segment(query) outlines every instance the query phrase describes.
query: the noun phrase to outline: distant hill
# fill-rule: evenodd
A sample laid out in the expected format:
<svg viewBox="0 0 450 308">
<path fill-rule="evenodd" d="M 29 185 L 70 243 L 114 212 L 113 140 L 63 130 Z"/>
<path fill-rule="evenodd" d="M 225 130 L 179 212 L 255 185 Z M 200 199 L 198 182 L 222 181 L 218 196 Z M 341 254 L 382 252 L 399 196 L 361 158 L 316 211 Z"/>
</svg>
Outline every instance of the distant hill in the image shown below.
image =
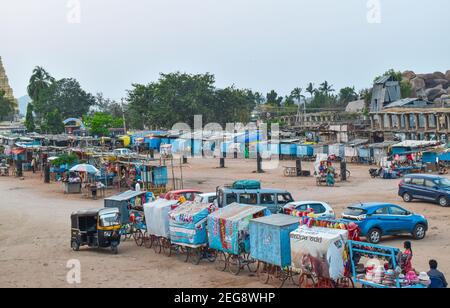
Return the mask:
<svg viewBox="0 0 450 308">
<path fill-rule="evenodd" d="M 21 115 L 26 115 L 27 106 L 30 101 L 31 103 L 31 98 L 27 95 L 26 95 L 19 98 L 18 97 L 19 111 Z"/>
</svg>

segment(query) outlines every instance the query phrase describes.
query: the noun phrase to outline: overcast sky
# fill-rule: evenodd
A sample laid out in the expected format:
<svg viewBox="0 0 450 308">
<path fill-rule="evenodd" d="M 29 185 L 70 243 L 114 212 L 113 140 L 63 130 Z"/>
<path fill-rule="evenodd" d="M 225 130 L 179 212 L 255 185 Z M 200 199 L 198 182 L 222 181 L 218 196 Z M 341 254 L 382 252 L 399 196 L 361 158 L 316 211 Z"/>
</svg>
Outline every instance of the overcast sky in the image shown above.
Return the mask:
<svg viewBox="0 0 450 308">
<path fill-rule="evenodd" d="M 192 73 L 210 72 L 216 75 L 217 86 L 222 87 L 234 84 L 238 87 L 249 88 L 266 93 L 272 88 L 284 95 L 297 86 L 303 87 L 311 81 L 317 84 L 326 79 L 337 88 L 353 84 L 358 89 L 369 86 L 374 77 L 390 68 L 401 70 L 411 69 L 420 72 L 444 71 L 450 69 L 450 1 L 445 0 L 204 0 L 0 0 L 0 53 L 16 97 L 26 94 L 26 88 L 33 66 L 42 65 L 56 78 L 73 77 L 79 80 L 83 88 L 93 93 L 102 92 L 108 97 L 116 99 L 123 97 L 133 83 L 146 83 L 157 79 L 160 72 L 182 71 Z M 78 20 L 76 1 L 80 2 L 81 14 Z M 374 5 L 380 3 L 380 16 Z"/>
</svg>

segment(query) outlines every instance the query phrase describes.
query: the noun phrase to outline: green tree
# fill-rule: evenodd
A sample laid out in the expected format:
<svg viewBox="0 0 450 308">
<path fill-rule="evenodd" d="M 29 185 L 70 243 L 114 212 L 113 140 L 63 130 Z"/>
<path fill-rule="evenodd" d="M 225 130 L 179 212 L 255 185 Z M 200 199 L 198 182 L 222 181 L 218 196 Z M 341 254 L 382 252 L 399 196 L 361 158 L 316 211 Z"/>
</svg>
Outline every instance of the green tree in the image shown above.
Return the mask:
<svg viewBox="0 0 450 308">
<path fill-rule="evenodd" d="M 91 106 L 95 105 L 95 98 L 90 94 L 83 90 L 77 80 L 70 78 L 66 78 L 53 82 L 50 87 L 41 94 L 37 104 L 35 104 L 35 111 L 44 116 L 55 109 L 59 110 L 63 119 L 71 117 L 80 118 L 89 112 Z"/>
<path fill-rule="evenodd" d="M 358 99 L 358 95 L 356 92 L 354 87 L 345 87 L 339 90 L 339 105 L 344 106 L 345 106 L 350 102 L 354 101 Z"/>
<path fill-rule="evenodd" d="M 311 98 L 312 98 L 315 93 L 316 90 L 313 83 L 310 82 L 306 88 L 306 92 L 308 92 L 309 93 Z"/>
<path fill-rule="evenodd" d="M 104 97 L 103 93 L 97 93 L 95 97 L 95 103 L 93 107 L 94 110 L 91 110 L 92 115 L 96 112 L 110 113 L 112 116 L 118 118 L 123 116 L 123 113 L 121 104 L 114 100 L 107 98 Z"/>
<path fill-rule="evenodd" d="M 179 122 L 186 123 L 193 127 L 194 115 L 202 115 L 204 123 L 215 122 L 222 124 L 235 121 L 245 122 L 250 120 L 251 113 L 260 99 L 256 93 L 246 89 L 238 89 L 233 86 L 222 89 L 216 89 L 214 85 L 216 79 L 210 74 L 194 74 L 178 73 L 161 74 L 158 81 L 146 85 L 138 84 L 133 84 L 133 88 L 127 92 L 127 100 L 126 112 L 129 124 L 134 128 L 141 129 L 148 127 L 171 128 L 174 124 Z"/>
<path fill-rule="evenodd" d="M 303 89 L 299 87 L 292 89 L 290 96 L 296 100 L 298 105 L 302 104 L 301 103 L 301 100 L 305 98 L 305 97 L 302 93 Z"/>
<path fill-rule="evenodd" d="M 5 92 L 1 90 L 0 91 L 0 120 L 4 120 L 10 117 L 14 111 L 15 106 L 15 102 L 5 96 Z"/>
<path fill-rule="evenodd" d="M 107 136 L 110 134 L 109 131 L 110 128 L 119 128 L 123 127 L 123 118 L 116 118 L 109 114 L 101 112 L 95 112 L 92 116 L 88 116 L 84 118 L 84 123 L 89 129 L 91 134 L 97 136 Z"/>
<path fill-rule="evenodd" d="M 33 71 L 27 88 L 28 94 L 33 101 L 39 101 L 39 96 L 53 84 L 55 80 L 45 69 L 39 66 L 36 66 Z"/>
<path fill-rule="evenodd" d="M 266 104 L 273 106 L 280 107 L 283 100 L 283 98 L 282 96 L 278 96 L 278 94 L 275 90 L 271 90 L 266 96 Z"/>
<path fill-rule="evenodd" d="M 27 109 L 25 121 L 25 127 L 26 127 L 28 132 L 33 132 L 35 131 L 35 127 L 34 114 L 33 115 L 34 109 L 33 105 L 31 102 L 27 105 Z"/>
<path fill-rule="evenodd" d="M 55 109 L 47 113 L 41 124 L 41 131 L 45 133 L 55 134 L 59 134 L 64 132 L 64 128 L 63 119 L 59 110 Z"/>
<path fill-rule="evenodd" d="M 318 90 L 326 94 L 327 96 L 330 93 L 336 91 L 333 89 L 333 85 L 330 84 L 326 81 L 324 81 L 320 86 Z"/>
</svg>

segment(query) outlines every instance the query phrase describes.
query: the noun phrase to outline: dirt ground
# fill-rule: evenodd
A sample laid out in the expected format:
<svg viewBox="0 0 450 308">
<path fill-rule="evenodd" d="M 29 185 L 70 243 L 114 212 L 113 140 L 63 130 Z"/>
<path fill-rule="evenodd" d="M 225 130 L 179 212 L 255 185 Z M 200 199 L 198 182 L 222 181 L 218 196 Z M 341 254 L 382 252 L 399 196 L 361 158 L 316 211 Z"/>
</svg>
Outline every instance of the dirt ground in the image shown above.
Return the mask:
<svg viewBox="0 0 450 308">
<path fill-rule="evenodd" d="M 102 207 L 104 201 L 83 199 L 80 195 L 63 195 L 61 183 L 44 184 L 40 174 L 33 175 L 26 172 L 24 181 L 14 178 L 0 177 L 0 287 L 218 287 L 264 287 L 253 274 L 245 272 L 236 277 L 227 272 L 218 272 L 213 265 L 206 261 L 197 266 L 185 263 L 175 257 L 169 258 L 142 247 L 137 247 L 134 242 L 124 242 L 119 246 L 119 255 L 111 255 L 109 250 L 82 249 L 78 252 L 73 252 L 70 247 L 70 212 L 80 209 Z M 438 259 L 440 269 L 450 278 L 450 221 L 450 208 L 442 208 L 437 205 L 418 202 L 406 204 L 397 195 L 398 180 L 371 179 L 368 174 L 368 166 L 348 165 L 352 175 L 347 183 L 339 183 L 333 188 L 316 186 L 314 178 L 289 178 L 283 176 L 282 166 L 294 166 L 294 162 L 283 161 L 277 169 L 267 171 L 263 174 L 255 174 L 256 164 L 252 159 L 248 161 L 227 159 L 225 169 L 218 169 L 218 159 L 190 159 L 183 169 L 184 187 L 198 189 L 205 192 L 213 192 L 217 186 L 230 183 L 238 179 L 260 179 L 264 187 L 288 189 L 296 200 L 318 200 L 330 203 L 339 215 L 348 204 L 371 201 L 382 201 L 396 203 L 417 213 L 423 214 L 429 219 L 430 229 L 424 241 L 413 241 L 414 260 L 413 265 L 419 272 L 428 270 L 427 262 L 431 258 Z M 71 285 L 66 282 L 67 262 L 72 259 L 79 259 L 81 266 L 81 284 Z M 401 248 L 403 240 L 410 239 L 409 235 L 386 239 L 381 243 Z M 304 169 L 312 168 L 312 163 L 303 163 Z M 176 177 L 180 177 L 179 168 L 175 168 Z"/>
</svg>

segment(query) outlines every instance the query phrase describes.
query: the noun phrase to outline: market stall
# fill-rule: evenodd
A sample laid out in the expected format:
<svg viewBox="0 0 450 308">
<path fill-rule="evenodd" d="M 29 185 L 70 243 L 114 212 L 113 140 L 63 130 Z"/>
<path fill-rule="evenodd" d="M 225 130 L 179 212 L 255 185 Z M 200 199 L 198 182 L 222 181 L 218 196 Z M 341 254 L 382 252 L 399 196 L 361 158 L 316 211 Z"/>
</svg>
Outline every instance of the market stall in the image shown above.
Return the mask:
<svg viewBox="0 0 450 308">
<path fill-rule="evenodd" d="M 292 216 L 281 214 L 273 214 L 275 215 L 265 216 L 251 220 L 249 225 L 250 241 L 250 256 L 258 261 L 257 270 L 257 275 L 261 282 L 266 284 L 271 280 L 277 282 L 279 287 L 282 287 L 288 279 L 293 277 L 290 269 L 291 263 L 290 232 L 298 228 L 299 224 L 299 219 Z"/>
<path fill-rule="evenodd" d="M 353 279 L 355 283 L 360 283 L 363 287 L 380 288 L 424 288 L 428 287 L 430 281 L 423 272 L 419 277 L 415 272 L 409 272 L 404 275 L 397 261 L 401 250 L 396 248 L 371 244 L 363 242 L 349 241 L 348 243 Z"/>
<path fill-rule="evenodd" d="M 257 264 L 255 260 L 250 257 L 250 244 L 249 223 L 251 219 L 270 215 L 270 211 L 266 207 L 246 205 L 233 203 L 223 208 L 222 208 L 208 216 L 208 221 L 207 223 L 209 247 L 218 251 L 218 255 L 216 264 L 219 270 L 224 271 L 228 268 L 231 273 L 238 275 L 243 268 L 247 267 L 251 272 L 255 272 Z"/>
</svg>

